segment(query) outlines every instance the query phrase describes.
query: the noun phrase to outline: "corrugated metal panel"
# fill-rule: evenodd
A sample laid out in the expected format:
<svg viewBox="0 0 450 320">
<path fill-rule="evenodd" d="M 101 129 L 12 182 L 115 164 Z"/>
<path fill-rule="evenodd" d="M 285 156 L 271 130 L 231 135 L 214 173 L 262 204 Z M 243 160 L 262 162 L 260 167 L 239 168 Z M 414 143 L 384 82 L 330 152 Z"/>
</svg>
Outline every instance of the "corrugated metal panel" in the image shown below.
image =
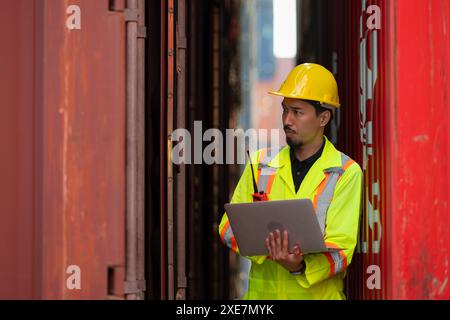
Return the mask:
<svg viewBox="0 0 450 320">
<path fill-rule="evenodd" d="M 360 140 L 362 147 L 362 151 L 364 178 L 364 200 L 360 250 L 363 255 L 363 264 L 361 269 L 363 290 L 362 299 L 383 299 L 390 296 L 390 286 L 388 280 L 392 273 L 389 243 L 391 226 L 388 217 L 387 196 L 391 186 L 388 182 L 386 174 L 386 159 L 388 132 L 387 110 L 388 106 L 386 97 L 390 94 L 386 86 L 386 71 L 388 67 L 385 51 L 390 28 L 388 18 L 389 9 L 384 1 L 362 1 L 360 16 L 359 63 L 360 82 L 359 87 L 361 91 L 359 104 Z M 369 284 L 376 284 L 375 279 L 370 277 L 380 270 L 380 287 L 373 288 Z M 373 19 L 379 20 L 380 29 L 367 27 Z"/>
<path fill-rule="evenodd" d="M 352 299 L 385 299 L 391 296 L 392 264 L 390 242 L 392 234 L 389 219 L 388 197 L 391 185 L 386 174 L 389 164 L 386 160 L 386 154 L 390 151 L 387 142 L 389 135 L 388 113 L 390 92 L 388 85 L 388 79 L 390 68 L 387 49 L 393 46 L 389 44 L 392 28 L 389 21 L 391 10 L 387 1 L 363 1 L 346 2 L 344 7 L 345 25 L 345 32 L 341 41 L 340 55 L 344 58 L 340 65 L 340 72 L 343 76 L 341 87 L 346 109 L 342 111 L 342 116 L 339 135 L 339 145 L 358 161 L 364 173 L 364 191 L 359 243 L 354 257 L 347 282 L 348 297 Z M 374 22 L 373 18 L 379 18 L 380 28 L 368 28 L 368 22 Z M 380 282 L 378 287 L 372 287 L 375 279 L 371 277 L 376 272 Z"/>
<path fill-rule="evenodd" d="M 337 119 L 337 142 L 338 148 L 354 159 L 362 167 L 363 162 L 361 137 L 360 110 L 359 106 L 360 98 L 360 79 L 359 66 L 360 56 L 359 52 L 360 40 L 360 27 L 361 1 L 353 1 L 333 2 L 334 8 L 339 13 L 333 21 L 331 38 L 334 39 L 334 53 L 329 54 L 334 66 L 333 69 L 337 68 L 337 79 L 340 92 L 342 107 L 338 112 Z M 352 260 L 347 277 L 346 284 L 346 294 L 349 299 L 353 299 L 361 297 L 363 289 L 364 275 L 362 271 L 363 265 L 363 256 L 356 251 Z"/>
</svg>

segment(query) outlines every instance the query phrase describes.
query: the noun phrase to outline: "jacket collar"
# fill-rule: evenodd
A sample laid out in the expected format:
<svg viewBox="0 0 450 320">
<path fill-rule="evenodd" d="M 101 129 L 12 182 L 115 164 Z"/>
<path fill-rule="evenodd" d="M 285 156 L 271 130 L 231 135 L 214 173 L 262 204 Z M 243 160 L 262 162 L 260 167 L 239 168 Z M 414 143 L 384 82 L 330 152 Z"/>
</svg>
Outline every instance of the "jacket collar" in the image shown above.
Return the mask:
<svg viewBox="0 0 450 320">
<path fill-rule="evenodd" d="M 341 154 L 328 139 L 325 135 L 325 145 L 322 154 L 309 170 L 302 183 L 299 190 L 299 194 L 304 194 L 308 190 L 315 190 L 325 177 L 324 170 L 334 167 L 341 167 Z M 295 188 L 293 182 L 290 155 L 290 146 L 285 146 L 273 160 L 269 163 L 269 167 L 278 168 L 278 174 L 285 182 L 289 187 L 293 194 L 295 194 Z"/>
</svg>

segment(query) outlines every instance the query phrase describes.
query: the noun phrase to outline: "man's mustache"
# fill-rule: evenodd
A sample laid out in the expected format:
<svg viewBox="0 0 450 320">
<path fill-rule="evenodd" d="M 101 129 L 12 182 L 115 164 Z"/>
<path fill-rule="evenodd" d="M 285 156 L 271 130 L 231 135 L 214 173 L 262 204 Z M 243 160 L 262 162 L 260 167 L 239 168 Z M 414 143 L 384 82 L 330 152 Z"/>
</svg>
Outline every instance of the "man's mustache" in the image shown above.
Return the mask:
<svg viewBox="0 0 450 320">
<path fill-rule="evenodd" d="M 294 132 L 296 132 L 296 130 L 288 126 L 285 126 L 283 127 L 285 132 L 287 130 Z"/>
</svg>

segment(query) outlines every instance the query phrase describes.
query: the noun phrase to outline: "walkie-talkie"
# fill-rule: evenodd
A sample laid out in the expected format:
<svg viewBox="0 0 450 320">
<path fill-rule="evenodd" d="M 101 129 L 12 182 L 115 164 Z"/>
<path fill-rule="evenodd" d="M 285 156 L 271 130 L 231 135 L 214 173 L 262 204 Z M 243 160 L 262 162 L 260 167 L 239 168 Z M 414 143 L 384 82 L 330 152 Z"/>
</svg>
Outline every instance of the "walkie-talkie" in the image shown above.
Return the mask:
<svg viewBox="0 0 450 320">
<path fill-rule="evenodd" d="M 247 149 L 247 154 L 249 159 L 250 167 L 252 175 L 253 181 L 254 193 L 252 194 L 253 200 L 253 202 L 266 201 L 270 200 L 269 199 L 267 194 L 262 190 L 263 191 L 258 191 L 258 189 L 256 181 L 254 174 L 253 167 L 251 160 L 251 158 L 248 150 Z"/>
</svg>

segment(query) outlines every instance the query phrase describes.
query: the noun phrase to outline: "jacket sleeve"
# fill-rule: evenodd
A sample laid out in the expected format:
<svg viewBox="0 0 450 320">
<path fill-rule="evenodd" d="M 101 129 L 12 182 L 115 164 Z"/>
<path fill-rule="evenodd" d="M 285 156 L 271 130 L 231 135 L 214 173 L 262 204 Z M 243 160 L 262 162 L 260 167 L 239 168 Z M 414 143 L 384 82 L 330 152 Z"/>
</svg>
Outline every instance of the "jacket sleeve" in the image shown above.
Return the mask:
<svg viewBox="0 0 450 320">
<path fill-rule="evenodd" d="M 253 191 L 253 185 L 250 164 L 249 166 L 248 162 L 234 192 L 230 203 L 248 203 L 253 201 L 252 197 Z M 230 225 L 226 211 L 222 217 L 218 230 L 221 241 L 236 253 L 240 255 L 239 250 Z M 247 256 L 245 257 L 256 263 L 261 264 L 266 260 L 266 256 Z M 254 168 L 255 178 L 256 176 L 256 169 L 258 161 L 257 157 L 259 153 L 252 156 L 252 161 Z"/>
<path fill-rule="evenodd" d="M 355 161 L 345 172 L 337 183 L 333 199 L 328 209 L 326 221 L 325 241 L 328 247 L 335 247 L 344 249 L 330 253 L 323 253 L 309 254 L 304 257 L 306 268 L 303 274 L 295 276 L 299 284 L 304 288 L 308 288 L 322 281 L 333 277 L 345 271 L 351 261 L 357 242 L 359 224 L 361 208 L 362 186 L 362 179 L 363 175 L 360 166 Z"/>
</svg>

